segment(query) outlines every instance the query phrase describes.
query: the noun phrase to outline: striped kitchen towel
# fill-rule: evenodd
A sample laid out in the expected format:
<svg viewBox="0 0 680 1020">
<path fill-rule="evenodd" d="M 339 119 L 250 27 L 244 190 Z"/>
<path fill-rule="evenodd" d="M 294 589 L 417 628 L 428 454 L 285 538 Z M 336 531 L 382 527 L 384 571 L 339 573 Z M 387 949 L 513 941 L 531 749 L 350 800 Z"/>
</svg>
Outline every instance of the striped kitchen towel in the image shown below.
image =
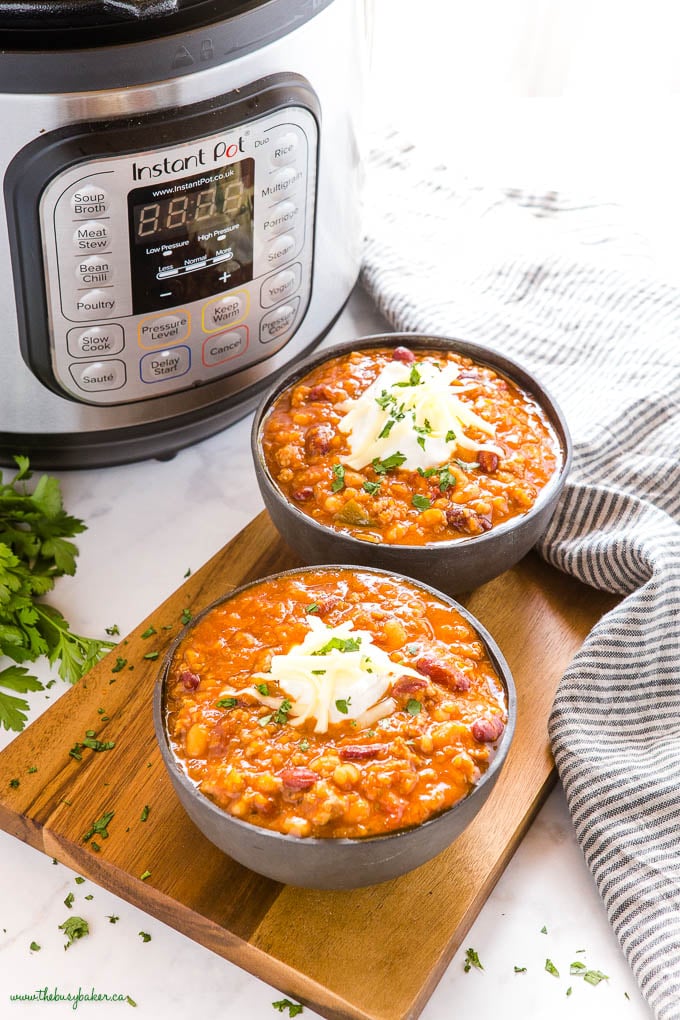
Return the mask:
<svg viewBox="0 0 680 1020">
<path fill-rule="evenodd" d="M 523 363 L 553 392 L 567 417 L 576 448 L 571 476 L 539 551 L 551 564 L 593 586 L 625 596 L 595 627 L 559 684 L 550 723 L 550 738 L 580 844 L 597 884 L 612 925 L 643 992 L 659 1020 L 680 1019 L 680 287 L 658 278 L 639 238 L 623 230 L 616 205 L 514 191 L 491 193 L 488 189 L 454 185 L 446 168 L 422 168 L 416 152 L 392 135 L 368 161 L 363 282 L 395 329 L 463 337 L 490 345 Z"/>
</svg>

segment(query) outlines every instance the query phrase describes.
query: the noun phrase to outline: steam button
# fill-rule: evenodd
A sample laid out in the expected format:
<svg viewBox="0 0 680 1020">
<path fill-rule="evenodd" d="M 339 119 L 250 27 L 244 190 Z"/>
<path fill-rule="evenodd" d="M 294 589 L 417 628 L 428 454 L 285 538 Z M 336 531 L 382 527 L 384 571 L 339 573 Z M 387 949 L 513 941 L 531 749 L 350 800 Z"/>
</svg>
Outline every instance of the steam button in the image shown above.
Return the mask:
<svg viewBox="0 0 680 1020">
<path fill-rule="evenodd" d="M 295 237 L 291 234 L 285 234 L 276 238 L 268 247 L 265 254 L 266 262 L 272 267 L 284 264 L 292 258 L 295 252 L 297 243 Z"/>
</svg>

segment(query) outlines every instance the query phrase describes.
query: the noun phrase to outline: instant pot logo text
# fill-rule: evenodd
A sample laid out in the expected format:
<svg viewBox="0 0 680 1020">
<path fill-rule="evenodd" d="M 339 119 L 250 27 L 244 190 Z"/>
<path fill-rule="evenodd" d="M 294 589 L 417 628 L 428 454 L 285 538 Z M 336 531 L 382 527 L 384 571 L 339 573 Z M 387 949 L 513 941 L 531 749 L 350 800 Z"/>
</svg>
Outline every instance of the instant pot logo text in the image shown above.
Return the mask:
<svg viewBox="0 0 680 1020">
<path fill-rule="evenodd" d="M 243 136 L 234 141 L 217 141 L 211 149 L 202 146 L 190 155 L 173 158 L 167 156 L 160 162 L 144 165 L 133 162 L 132 168 L 134 181 L 138 181 L 156 179 L 165 175 L 172 175 L 212 165 L 226 159 L 230 159 L 245 151 Z"/>
</svg>

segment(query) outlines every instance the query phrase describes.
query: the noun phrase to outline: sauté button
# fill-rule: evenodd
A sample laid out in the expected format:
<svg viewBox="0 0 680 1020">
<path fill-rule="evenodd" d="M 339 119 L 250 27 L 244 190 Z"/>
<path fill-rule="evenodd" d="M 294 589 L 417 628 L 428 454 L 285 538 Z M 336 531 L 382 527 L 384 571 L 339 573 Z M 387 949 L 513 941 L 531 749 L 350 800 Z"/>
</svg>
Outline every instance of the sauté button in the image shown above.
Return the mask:
<svg viewBox="0 0 680 1020">
<path fill-rule="evenodd" d="M 260 325 L 260 342 L 268 343 L 276 339 L 291 329 L 294 323 L 301 299 L 297 297 L 290 301 L 269 311 L 262 319 Z"/>
<path fill-rule="evenodd" d="M 214 335 L 205 340 L 203 344 L 202 355 L 203 364 L 208 367 L 222 364 L 243 353 L 248 345 L 248 327 L 242 326 L 233 330 Z"/>
<path fill-rule="evenodd" d="M 111 241 L 109 226 L 103 221 L 92 220 L 79 224 L 73 234 L 73 243 L 75 251 L 82 254 L 104 252 L 109 250 Z"/>
<path fill-rule="evenodd" d="M 72 210 L 75 216 L 101 216 L 109 211 L 109 196 L 103 187 L 97 182 L 85 182 L 72 193 L 70 201 Z"/>
<path fill-rule="evenodd" d="M 97 392 L 119 389 L 123 387 L 126 381 L 126 374 L 125 363 L 120 360 L 110 360 L 76 364 L 70 366 L 71 375 L 79 388 L 84 391 Z"/>
<path fill-rule="evenodd" d="M 144 319 L 139 323 L 138 330 L 139 345 L 144 348 L 173 344 L 187 337 L 190 329 L 190 314 L 186 311 L 178 311 L 171 313 L 151 316 Z"/>
<path fill-rule="evenodd" d="M 298 290 L 300 285 L 302 268 L 299 262 L 292 266 L 282 270 L 264 281 L 261 288 L 261 307 L 269 307 L 287 298 Z"/>
<path fill-rule="evenodd" d="M 122 326 L 115 324 L 95 325 L 85 328 L 79 327 L 69 330 L 67 337 L 67 345 L 69 353 L 75 358 L 90 357 L 97 355 L 110 355 L 119 353 L 124 347 L 124 332 Z"/>
<path fill-rule="evenodd" d="M 143 356 L 140 363 L 140 373 L 142 381 L 146 383 L 155 383 L 182 376 L 188 372 L 191 364 L 191 351 L 186 345 L 161 351 Z"/>
</svg>

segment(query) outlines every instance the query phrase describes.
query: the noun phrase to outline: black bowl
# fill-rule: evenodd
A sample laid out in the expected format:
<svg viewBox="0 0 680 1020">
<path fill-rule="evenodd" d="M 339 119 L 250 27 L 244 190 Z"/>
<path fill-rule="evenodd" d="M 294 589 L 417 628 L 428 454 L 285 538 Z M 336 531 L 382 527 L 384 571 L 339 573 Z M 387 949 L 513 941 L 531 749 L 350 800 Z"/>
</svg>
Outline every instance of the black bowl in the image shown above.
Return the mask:
<svg viewBox="0 0 680 1020">
<path fill-rule="evenodd" d="M 281 883 L 317 889 L 345 889 L 371 885 L 392 879 L 414 869 L 437 855 L 457 838 L 481 809 L 495 784 L 509 750 L 515 727 L 517 708 L 515 686 L 509 667 L 496 643 L 483 626 L 463 607 L 454 600 L 427 585 L 415 582 L 417 586 L 455 608 L 474 627 L 505 690 L 507 699 L 507 723 L 491 764 L 467 797 L 446 810 L 417 826 L 382 835 L 354 839 L 299 837 L 283 834 L 245 822 L 225 812 L 202 793 L 188 776 L 169 744 L 165 715 L 165 685 L 174 654 L 193 626 L 214 608 L 255 584 L 280 576 L 303 573 L 313 568 L 296 568 L 241 586 L 210 605 L 185 627 L 171 646 L 156 681 L 153 700 L 154 725 L 161 754 L 176 793 L 191 820 L 210 841 L 235 860 L 253 871 Z M 329 570 L 353 568 L 329 564 Z M 398 579 L 415 583 L 408 577 L 391 574 Z M 392 572 L 367 569 L 384 575 Z"/>
<path fill-rule="evenodd" d="M 408 333 L 369 336 L 327 349 L 306 360 L 276 382 L 264 397 L 255 415 L 251 436 L 251 447 L 257 480 L 263 500 L 275 526 L 287 543 L 306 564 L 345 562 L 400 571 L 450 594 L 468 591 L 499 575 L 513 566 L 535 545 L 547 527 L 566 480 L 572 457 L 572 446 L 568 427 L 559 406 L 541 384 L 521 366 L 493 350 L 467 341 Z M 318 523 L 295 506 L 284 496 L 271 476 L 265 462 L 261 442 L 262 427 L 269 410 L 279 395 L 324 362 L 352 351 L 405 345 L 414 350 L 424 349 L 453 351 L 501 373 L 531 395 L 545 412 L 557 434 L 562 450 L 562 465 L 541 491 L 534 505 L 526 512 L 479 535 L 447 541 L 437 541 L 424 546 L 367 542 Z"/>
</svg>

